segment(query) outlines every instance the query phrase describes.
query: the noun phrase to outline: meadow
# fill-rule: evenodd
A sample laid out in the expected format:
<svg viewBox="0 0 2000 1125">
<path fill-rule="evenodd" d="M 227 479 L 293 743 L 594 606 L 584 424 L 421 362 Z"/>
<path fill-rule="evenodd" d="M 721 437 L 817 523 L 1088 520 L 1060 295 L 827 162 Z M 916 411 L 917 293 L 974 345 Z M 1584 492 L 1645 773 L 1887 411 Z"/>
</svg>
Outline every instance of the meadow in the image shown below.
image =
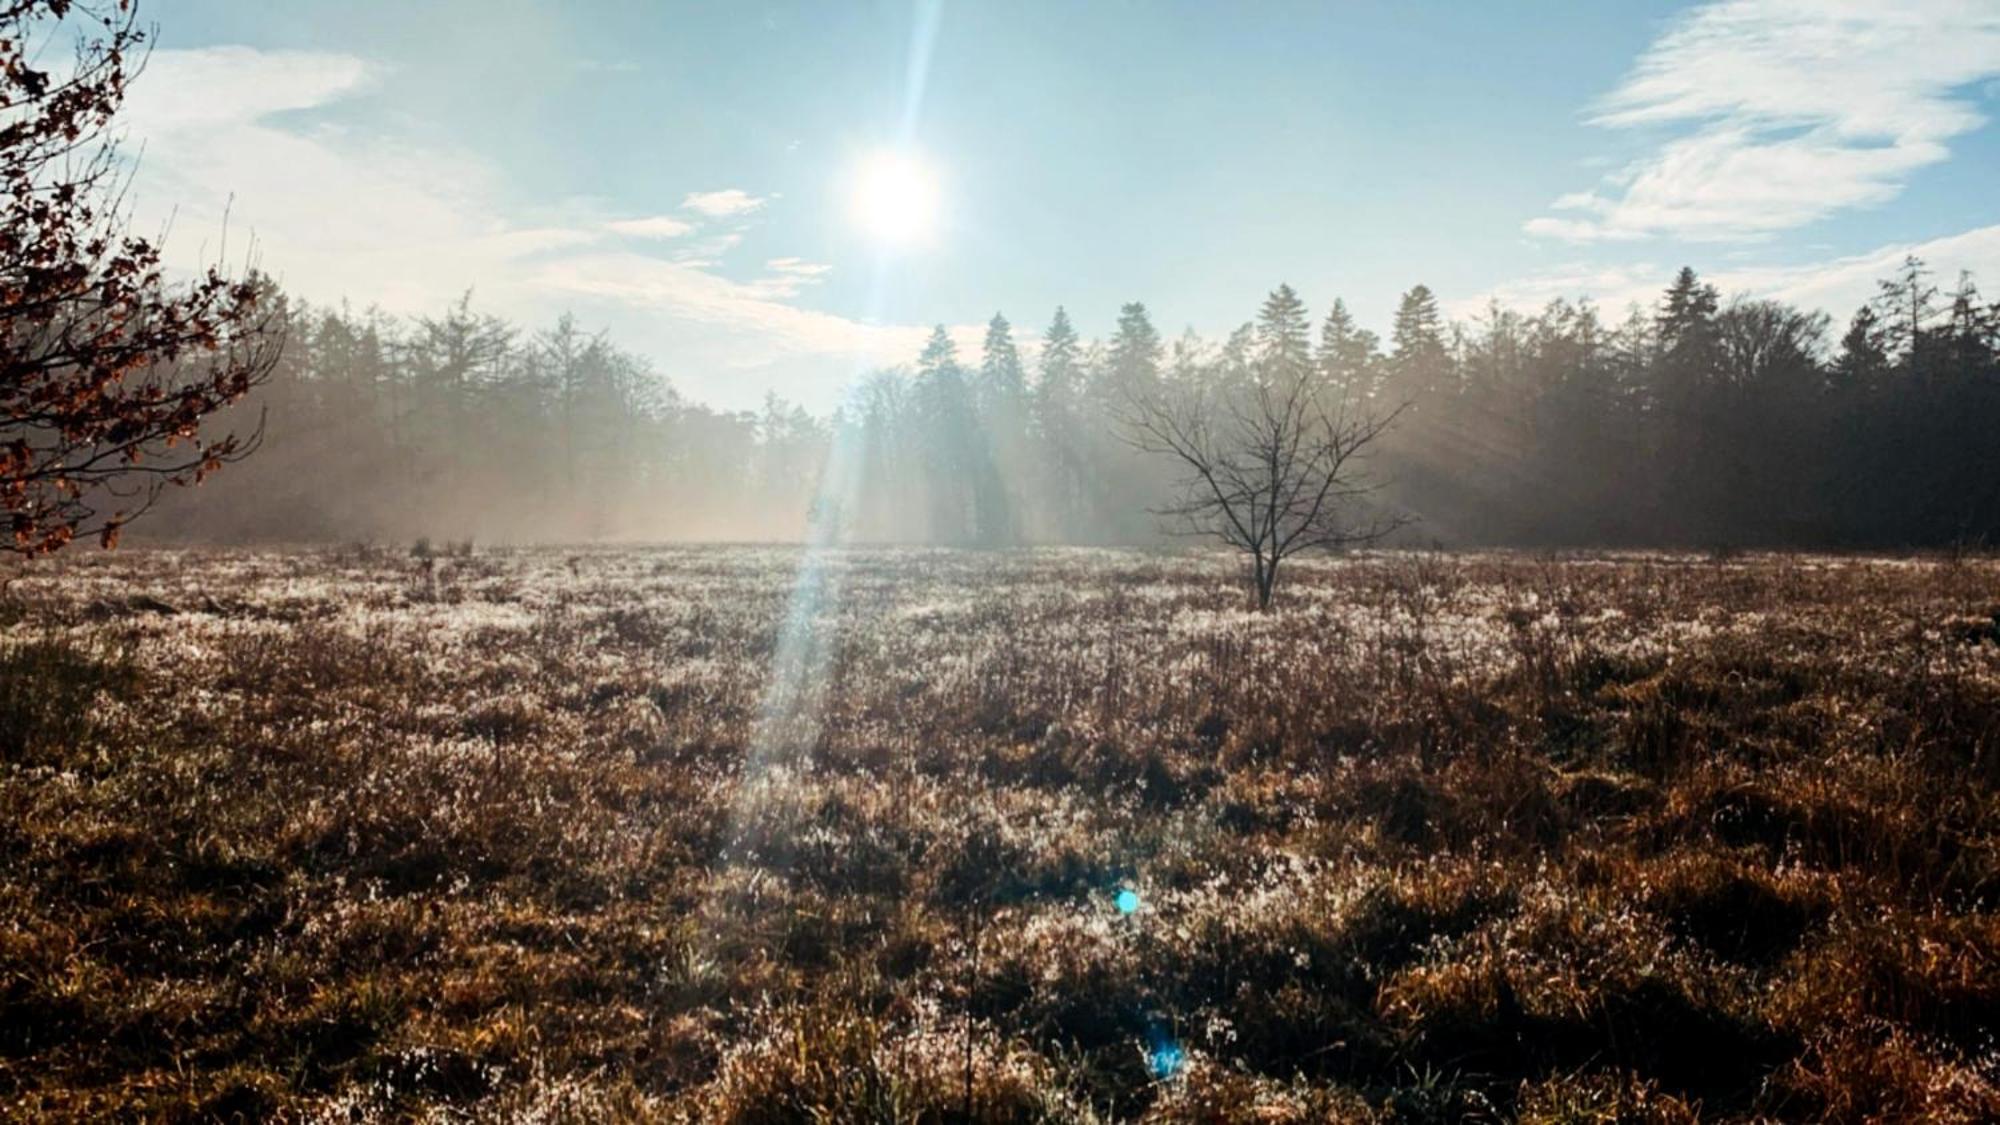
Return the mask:
<svg viewBox="0 0 2000 1125">
<path fill-rule="evenodd" d="M 2000 1105 L 2000 562 L 1976 557 L 1371 553 L 1297 563 L 1269 615 L 1250 612 L 1236 562 L 1206 553 L 688 548 L 423 552 L 357 545 L 339 549 L 79 552 L 26 569 L 0 592 L 0 1117 L 61 1120 L 1376 1121 L 1996 1120 Z"/>
</svg>

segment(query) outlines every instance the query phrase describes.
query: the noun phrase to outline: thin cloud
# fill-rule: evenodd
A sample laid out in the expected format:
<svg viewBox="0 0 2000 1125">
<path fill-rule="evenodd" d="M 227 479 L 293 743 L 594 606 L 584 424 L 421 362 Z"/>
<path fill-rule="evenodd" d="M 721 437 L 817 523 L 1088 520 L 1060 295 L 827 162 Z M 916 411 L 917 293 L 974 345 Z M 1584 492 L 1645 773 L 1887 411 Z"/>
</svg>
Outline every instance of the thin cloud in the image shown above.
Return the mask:
<svg viewBox="0 0 2000 1125">
<path fill-rule="evenodd" d="M 818 276 L 830 271 L 832 267 L 828 264 L 811 262 L 795 257 L 772 258 L 766 262 L 767 269 L 777 272 L 805 276 Z"/>
<path fill-rule="evenodd" d="M 377 78 L 377 69 L 355 56 L 307 50 L 267 50 L 242 46 L 227 45 L 202 48 L 152 51 L 118 120 L 136 136 L 214 126 L 235 126 L 279 112 L 314 108 L 361 91 Z"/>
<path fill-rule="evenodd" d="M 701 223 L 669 214 L 610 219 L 582 208 L 526 210 L 504 205 L 504 184 L 482 157 L 325 122 L 323 115 L 277 117 L 290 111 L 333 109 L 376 79 L 375 67 L 350 55 L 227 47 L 155 51 L 123 114 L 135 150 L 144 149 L 135 184 L 135 221 L 142 231 L 173 222 L 175 263 L 195 267 L 212 259 L 227 225 L 232 246 L 246 234 L 255 238 L 262 262 L 292 293 L 317 302 L 352 297 L 404 315 L 433 314 L 475 283 L 481 307 L 525 324 L 543 323 L 566 310 L 604 328 L 704 400 L 747 406 L 773 385 L 816 406 L 832 406 L 841 383 L 873 364 L 908 361 L 922 346 L 927 327 L 867 324 L 786 303 L 825 275 L 829 267 L 794 257 L 768 259 L 764 276 L 747 282 L 725 279 L 714 268 L 742 237 L 739 231 L 714 232 L 675 247 L 681 258 L 614 250 L 615 238 L 667 240 L 697 233 Z M 732 189 L 690 194 L 685 208 L 702 218 L 741 218 L 762 208 L 767 200 Z M 976 341 L 976 327 L 953 332 Z"/>
<path fill-rule="evenodd" d="M 1582 263 L 1567 263 L 1517 278 L 1465 298 L 1446 302 L 1446 313 L 1459 320 L 1480 316 L 1492 303 L 1521 312 L 1532 312 L 1555 300 L 1589 299 L 1605 310 L 1621 313 L 1630 304 L 1647 305 L 1665 288 L 1673 271 L 1650 262 L 1603 266 Z"/>
<path fill-rule="evenodd" d="M 2000 73 L 2000 9 L 1978 0 L 1864 0 L 1818 5 L 1791 0 L 1722 0 L 1683 16 L 1639 58 L 1630 75 L 1598 105 L 1589 123 L 1607 128 L 1680 127 L 1693 129 L 1613 173 L 1596 190 L 1568 194 L 1550 205 L 1558 214 L 1529 220 L 1527 233 L 1580 242 L 1671 236 L 1697 240 L 1755 239 L 1895 197 L 1911 173 L 1949 158 L 1948 142 L 1982 125 L 1967 88 Z"/>
<path fill-rule="evenodd" d="M 1726 295 L 1744 294 L 1777 300 L 1827 312 L 1839 324 L 1877 293 L 1877 282 L 1894 274 L 1907 255 L 1921 258 L 1947 288 L 1955 282 L 1961 271 L 2000 287 L 2000 225 L 1991 225 L 1931 240 L 1883 245 L 1867 252 L 1796 265 L 1747 265 L 1704 273 L 1702 278 Z M 1620 315 L 1631 305 L 1652 309 L 1671 280 L 1673 267 L 1646 262 L 1611 266 L 1576 264 L 1558 267 L 1516 279 L 1451 305 L 1453 316 L 1473 316 L 1491 301 L 1522 311 L 1531 311 L 1554 299 L 1588 297 L 1609 312 Z"/>
<path fill-rule="evenodd" d="M 746 215 L 761 209 L 767 201 L 739 189 L 730 188 L 721 190 L 689 193 L 683 201 L 682 208 L 712 218 L 726 218 Z"/>
<path fill-rule="evenodd" d="M 1822 308 L 1840 321 L 1877 293 L 1877 282 L 1894 274 L 1907 256 L 1922 259 L 1947 291 L 1955 284 L 1961 272 L 1972 274 L 1975 282 L 1985 278 L 1989 289 L 2000 284 L 2000 223 L 1922 242 L 1890 244 L 1865 253 L 1802 266 L 1754 267 L 1722 272 L 1719 287 L 1728 292 L 1745 291 L 1808 307 Z"/>
<path fill-rule="evenodd" d="M 736 248 L 743 241 L 743 234 L 738 230 L 709 235 L 692 244 L 681 247 L 674 252 L 673 260 L 682 264 L 703 267 L 720 266 L 722 258 Z"/>
<path fill-rule="evenodd" d="M 774 299 L 791 298 L 807 288 L 820 282 L 832 268 L 829 264 L 811 262 L 795 257 L 782 257 L 768 260 L 765 265 L 767 275 L 749 284 L 755 291 Z"/>
<path fill-rule="evenodd" d="M 678 238 L 691 233 L 695 228 L 693 223 L 670 216 L 660 215 L 646 217 L 612 221 L 605 224 L 606 229 L 619 234 L 641 238 L 667 240 Z"/>
</svg>

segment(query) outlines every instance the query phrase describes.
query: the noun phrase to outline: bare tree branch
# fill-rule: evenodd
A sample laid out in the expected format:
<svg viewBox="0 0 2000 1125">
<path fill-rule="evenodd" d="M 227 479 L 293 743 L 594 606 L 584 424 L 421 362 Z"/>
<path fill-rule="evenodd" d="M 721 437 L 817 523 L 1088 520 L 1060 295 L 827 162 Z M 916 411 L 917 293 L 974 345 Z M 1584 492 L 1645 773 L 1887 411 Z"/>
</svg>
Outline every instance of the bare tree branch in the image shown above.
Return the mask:
<svg viewBox="0 0 2000 1125">
<path fill-rule="evenodd" d="M 1403 516 L 1369 509 L 1368 499 L 1377 487 L 1361 471 L 1371 448 L 1401 414 L 1401 407 L 1379 415 L 1360 410 L 1343 396 L 1336 399 L 1314 371 L 1304 369 L 1263 371 L 1245 387 L 1171 386 L 1128 398 L 1116 415 L 1122 436 L 1132 447 L 1170 459 L 1180 467 L 1176 498 L 1153 511 L 1169 523 L 1168 534 L 1214 538 L 1251 556 L 1255 600 L 1261 610 L 1270 606 L 1281 563 L 1302 551 L 1341 549 L 1377 541 L 1408 522 Z"/>
<path fill-rule="evenodd" d="M 256 448 L 263 427 L 246 437 L 209 432 L 208 421 L 266 379 L 283 345 L 284 302 L 254 270 L 239 279 L 212 267 L 187 285 L 168 285 L 157 241 L 134 237 L 126 230 L 125 185 L 109 126 L 142 59 L 145 40 L 129 3 L 19 0 L 0 6 L 0 519 L 6 523 L 4 549 L 29 556 L 54 551 L 85 535 L 112 546 L 124 525 L 150 507 L 166 484 L 191 485 Z M 77 34 L 75 64 L 61 81 L 37 65 L 33 46 L 40 29 Z"/>
</svg>

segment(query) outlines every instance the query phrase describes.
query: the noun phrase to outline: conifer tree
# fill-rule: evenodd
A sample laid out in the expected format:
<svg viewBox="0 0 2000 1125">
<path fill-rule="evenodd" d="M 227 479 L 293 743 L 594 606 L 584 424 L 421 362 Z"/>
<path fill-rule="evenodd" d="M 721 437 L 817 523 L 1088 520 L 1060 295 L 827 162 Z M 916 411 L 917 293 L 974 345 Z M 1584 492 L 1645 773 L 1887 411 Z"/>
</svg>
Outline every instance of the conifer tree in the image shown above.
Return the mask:
<svg viewBox="0 0 2000 1125">
<path fill-rule="evenodd" d="M 1067 540 L 1075 535 L 1086 507 L 1087 476 L 1082 447 L 1085 431 L 1083 392 L 1084 370 L 1081 342 L 1064 308 L 1058 305 L 1043 338 L 1030 412 L 1034 430 L 1034 439 L 1041 452 L 1038 491 L 1046 507 L 1050 529 L 1056 538 Z"/>
<path fill-rule="evenodd" d="M 1375 397 L 1377 339 L 1373 333 L 1359 327 L 1342 300 L 1336 299 L 1322 325 L 1318 349 L 1315 359 L 1322 376 L 1337 393 L 1363 400 Z"/>
<path fill-rule="evenodd" d="M 1304 303 L 1289 285 L 1281 284 L 1267 296 L 1261 307 L 1256 327 L 1257 357 L 1261 378 L 1290 381 L 1300 378 L 1312 368 L 1308 314 Z"/>
<path fill-rule="evenodd" d="M 1107 390 L 1112 397 L 1141 392 L 1157 383 L 1163 351 L 1161 340 L 1143 303 L 1134 302 L 1123 305 L 1108 352 L 1106 370 L 1110 385 Z"/>
<path fill-rule="evenodd" d="M 1024 372 L 1009 322 L 997 312 L 988 324 L 974 400 L 987 457 L 977 487 L 976 536 L 989 545 L 1014 542 L 1019 534 L 1021 499 L 1032 459 L 1028 449 L 1028 410 Z"/>
<path fill-rule="evenodd" d="M 1390 360 L 1392 397 L 1421 404 L 1435 398 L 1444 388 L 1448 374 L 1449 358 L 1441 316 L 1435 295 L 1421 283 L 1405 293 L 1401 299 L 1394 319 Z"/>
</svg>

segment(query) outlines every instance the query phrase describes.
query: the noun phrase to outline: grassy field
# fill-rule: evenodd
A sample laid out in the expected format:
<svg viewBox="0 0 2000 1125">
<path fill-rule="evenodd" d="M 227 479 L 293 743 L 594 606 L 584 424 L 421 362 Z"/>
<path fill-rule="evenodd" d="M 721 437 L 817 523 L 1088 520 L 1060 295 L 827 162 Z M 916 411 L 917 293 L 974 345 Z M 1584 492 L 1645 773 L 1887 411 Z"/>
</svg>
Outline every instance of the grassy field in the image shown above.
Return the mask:
<svg viewBox="0 0 2000 1125">
<path fill-rule="evenodd" d="M 818 1121 L 1996 1119 L 2000 1105 L 2000 565 L 1992 561 L 1389 554 L 1297 566 L 1272 616 L 1250 614 L 1230 559 L 1112 553 L 803 552 L 754 548 L 501 552 L 432 559 L 359 548 L 313 552 L 80 552 L 10 583 L 0 613 L 0 1117 Z"/>
</svg>

